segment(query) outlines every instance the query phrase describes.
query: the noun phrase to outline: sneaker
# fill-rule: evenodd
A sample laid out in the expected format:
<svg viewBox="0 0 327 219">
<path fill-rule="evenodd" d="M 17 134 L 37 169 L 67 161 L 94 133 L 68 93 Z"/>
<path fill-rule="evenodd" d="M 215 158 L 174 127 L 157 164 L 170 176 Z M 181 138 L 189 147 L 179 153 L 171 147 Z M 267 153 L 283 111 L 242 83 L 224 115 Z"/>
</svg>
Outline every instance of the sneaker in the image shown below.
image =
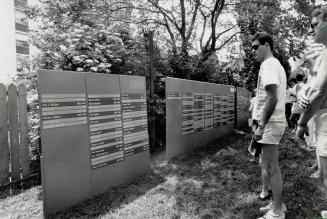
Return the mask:
<svg viewBox="0 0 327 219">
<path fill-rule="evenodd" d="M 320 171 L 317 171 L 315 172 L 310 175 L 310 178 L 317 179 L 321 178 L 321 174 Z"/>
<path fill-rule="evenodd" d="M 312 165 L 309 169 L 310 170 L 314 170 L 318 169 L 318 164 L 316 163 Z"/>
<path fill-rule="evenodd" d="M 261 192 L 259 196 L 259 199 L 263 201 L 270 199 L 272 196 L 272 195 L 269 191 L 267 194 L 263 192 Z"/>
<path fill-rule="evenodd" d="M 327 218 L 327 211 L 325 210 L 320 212 L 322 213 L 321 214 L 322 218 Z"/>
<path fill-rule="evenodd" d="M 270 211 L 266 212 L 266 214 L 259 218 L 257 219 L 285 219 L 285 212 L 282 211 L 281 214 L 277 215 L 272 212 L 272 210 L 268 210 Z"/>
<path fill-rule="evenodd" d="M 260 211 L 265 212 L 270 211 L 272 208 L 272 202 L 270 202 L 267 206 L 259 208 Z M 282 205 L 282 210 L 283 212 L 287 212 L 287 209 L 285 204 L 283 202 Z"/>
<path fill-rule="evenodd" d="M 317 150 L 316 149 L 316 148 L 311 146 L 307 146 L 305 149 L 305 150 L 310 152 L 311 151 Z"/>
</svg>

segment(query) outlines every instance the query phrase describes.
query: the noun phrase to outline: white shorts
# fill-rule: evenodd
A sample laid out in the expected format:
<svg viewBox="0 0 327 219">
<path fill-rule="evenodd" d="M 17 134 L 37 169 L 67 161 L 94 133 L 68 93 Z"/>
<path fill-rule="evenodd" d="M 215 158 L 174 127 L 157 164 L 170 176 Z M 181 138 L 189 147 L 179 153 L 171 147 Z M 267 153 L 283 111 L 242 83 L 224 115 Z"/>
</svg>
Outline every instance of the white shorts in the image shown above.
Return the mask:
<svg viewBox="0 0 327 219">
<path fill-rule="evenodd" d="M 284 134 L 286 126 L 286 122 L 281 122 L 269 121 L 266 125 L 264 131 L 262 138 L 262 139 L 258 141 L 259 143 L 266 144 L 273 144 L 278 145 Z"/>
<path fill-rule="evenodd" d="M 315 137 L 316 144 L 317 150 L 317 154 L 320 156 L 327 157 L 327 108 L 323 109 L 320 109 L 313 118 L 313 129 Z"/>
</svg>

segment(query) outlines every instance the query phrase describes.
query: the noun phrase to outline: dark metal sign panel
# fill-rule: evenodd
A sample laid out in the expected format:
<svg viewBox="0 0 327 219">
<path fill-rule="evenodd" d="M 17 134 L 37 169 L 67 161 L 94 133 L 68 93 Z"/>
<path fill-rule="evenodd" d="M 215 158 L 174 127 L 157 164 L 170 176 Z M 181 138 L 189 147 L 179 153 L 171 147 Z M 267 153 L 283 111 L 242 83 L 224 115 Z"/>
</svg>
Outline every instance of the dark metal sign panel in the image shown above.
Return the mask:
<svg viewBox="0 0 327 219">
<path fill-rule="evenodd" d="M 214 117 L 213 110 L 213 91 L 211 87 L 211 84 L 207 83 L 207 86 L 205 88 L 205 130 L 209 130 L 213 128 L 213 115 Z"/>
<path fill-rule="evenodd" d="M 221 120 L 222 116 L 221 110 L 222 106 L 222 103 L 221 92 L 214 91 L 214 102 L 213 106 L 214 120 L 214 128 L 217 128 L 221 126 L 222 124 Z"/>
<path fill-rule="evenodd" d="M 216 115 L 218 109 L 216 108 L 215 110 L 215 88 L 219 87 L 219 85 L 210 83 L 206 83 L 205 88 L 205 125 L 206 129 L 205 134 L 206 132 L 205 140 L 206 138 L 205 142 L 207 143 L 217 138 L 218 133 L 219 133 L 215 125 L 215 113 Z M 216 104 L 217 105 L 217 101 Z"/>
<path fill-rule="evenodd" d="M 194 131 L 195 129 L 194 136 L 194 148 L 197 148 L 202 146 L 205 145 L 205 136 L 206 138 L 205 129 L 205 88 L 206 84 L 207 83 L 194 81 Z"/>
<path fill-rule="evenodd" d="M 42 178 L 44 209 L 45 215 L 54 213 L 59 210 L 67 208 L 91 197 L 91 177 L 89 141 L 87 118 L 85 74 L 73 72 L 51 71 L 40 70 L 38 74 L 41 126 L 43 164 L 42 171 Z"/>
<path fill-rule="evenodd" d="M 194 130 L 194 118 L 193 114 L 194 110 L 194 96 L 192 92 L 183 92 L 182 103 L 182 118 L 183 116 L 182 123 L 182 134 L 193 134 Z"/>
<path fill-rule="evenodd" d="M 90 136 L 91 160 L 92 169 L 103 167 L 123 160 L 124 155 L 123 152 L 123 140 L 121 112 L 121 104 L 120 100 L 119 87 L 116 85 L 118 91 L 109 93 L 109 91 L 105 94 L 94 94 L 95 91 L 92 90 L 92 85 L 98 87 L 101 83 L 97 81 L 90 81 L 92 76 L 87 77 L 88 93 L 89 116 L 90 124 L 89 122 Z M 104 76 L 107 76 L 106 86 L 108 90 L 113 88 L 115 86 L 110 86 L 110 82 L 113 82 L 113 76 L 109 75 L 93 75 L 97 80 L 101 80 L 102 84 L 105 80 Z M 116 76 L 117 82 L 119 82 L 118 76 Z"/>
<path fill-rule="evenodd" d="M 117 185 L 124 182 L 124 166 L 123 137 L 122 124 L 121 99 L 119 81 L 119 75 L 87 73 L 86 77 L 89 122 L 89 131 L 90 139 L 89 143 L 90 153 L 90 159 L 92 182 L 92 194 L 94 195 L 106 191 L 109 187 Z"/>
<path fill-rule="evenodd" d="M 137 76 L 120 75 L 120 86 L 122 110 L 123 139 L 124 147 L 124 164 L 125 168 L 124 172 L 126 179 L 132 179 L 150 169 L 150 163 L 149 142 L 147 118 L 146 97 L 146 88 L 145 77 Z"/>
<path fill-rule="evenodd" d="M 193 85 L 193 81 L 171 78 L 167 77 L 166 80 L 166 96 L 167 100 L 166 105 L 166 157 L 169 159 L 180 154 L 192 149 L 193 147 L 194 120 L 194 102 Z"/>
<path fill-rule="evenodd" d="M 199 132 L 203 131 L 205 128 L 205 98 L 204 87 L 203 87 L 201 82 L 194 82 L 195 89 L 194 98 L 194 129 L 196 133 Z"/>
<path fill-rule="evenodd" d="M 147 118 L 146 116 L 147 114 L 146 103 L 146 93 L 122 93 L 122 110 L 123 118 L 124 140 L 124 148 L 125 156 L 129 156 L 149 149 L 148 141 Z"/>
<path fill-rule="evenodd" d="M 229 114 L 227 113 L 231 113 L 231 108 L 232 110 L 234 106 L 235 105 L 231 104 L 231 99 L 234 94 L 232 93 L 234 92 L 233 87 L 226 85 L 218 85 L 220 86 L 215 86 L 214 90 L 214 94 L 216 98 L 215 105 L 216 103 L 216 107 L 215 116 L 217 112 L 216 122 L 217 121 L 218 121 L 216 124 L 215 133 L 217 133 L 214 139 L 225 135 L 232 131 L 234 127 L 234 123 L 227 121 L 232 119 L 230 118 L 235 115 L 233 114 Z"/>
<path fill-rule="evenodd" d="M 150 169 L 149 142 L 148 143 L 146 101 L 145 78 L 136 76 L 123 76 L 106 74 L 54 71 L 40 70 L 39 75 L 39 88 L 42 146 L 42 179 L 44 207 L 45 216 L 79 203 L 97 194 L 105 191 L 110 187 L 128 182 L 137 176 L 144 173 Z"/>
<path fill-rule="evenodd" d="M 244 125 L 247 125 L 248 116 L 248 112 L 250 105 L 251 95 L 249 91 L 245 88 L 239 87 L 237 87 L 237 126 L 240 127 Z"/>
<path fill-rule="evenodd" d="M 233 112 L 234 102 L 234 94 L 233 87 L 230 86 L 186 80 L 168 77 L 166 80 L 166 96 L 167 100 L 166 105 L 166 156 L 168 159 L 195 148 L 200 147 L 206 144 L 210 141 L 222 136 L 232 131 L 234 126 L 233 121 L 234 116 Z"/>
</svg>

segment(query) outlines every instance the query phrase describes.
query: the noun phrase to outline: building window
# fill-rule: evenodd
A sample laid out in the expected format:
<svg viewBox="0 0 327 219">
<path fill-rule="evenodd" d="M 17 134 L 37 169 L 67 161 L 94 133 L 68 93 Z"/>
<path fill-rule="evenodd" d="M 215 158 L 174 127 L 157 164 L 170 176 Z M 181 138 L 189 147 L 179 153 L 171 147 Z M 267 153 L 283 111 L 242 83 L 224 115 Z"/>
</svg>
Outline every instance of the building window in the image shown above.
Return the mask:
<svg viewBox="0 0 327 219">
<path fill-rule="evenodd" d="M 14 0 L 14 4 L 15 8 L 26 8 L 27 6 L 27 0 Z"/>
<path fill-rule="evenodd" d="M 23 12 L 19 10 L 15 10 L 15 26 L 16 30 L 24 32 L 28 32 L 28 20 L 27 15 Z"/>
<path fill-rule="evenodd" d="M 16 40 L 16 53 L 22 54 L 29 55 L 29 46 L 28 42 L 20 40 Z"/>
</svg>

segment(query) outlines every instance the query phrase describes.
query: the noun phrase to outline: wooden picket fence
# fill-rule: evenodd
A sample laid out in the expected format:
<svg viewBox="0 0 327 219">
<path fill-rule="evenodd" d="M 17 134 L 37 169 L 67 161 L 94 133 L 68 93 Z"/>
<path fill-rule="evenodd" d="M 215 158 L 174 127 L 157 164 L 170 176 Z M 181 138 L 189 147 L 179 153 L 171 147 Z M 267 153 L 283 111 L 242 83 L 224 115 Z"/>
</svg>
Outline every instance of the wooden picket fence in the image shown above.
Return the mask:
<svg viewBox="0 0 327 219">
<path fill-rule="evenodd" d="M 0 186 L 23 179 L 30 175 L 30 161 L 29 150 L 28 133 L 27 110 L 26 88 L 23 84 L 17 87 L 13 84 L 11 84 L 7 87 L 0 83 Z"/>
</svg>

